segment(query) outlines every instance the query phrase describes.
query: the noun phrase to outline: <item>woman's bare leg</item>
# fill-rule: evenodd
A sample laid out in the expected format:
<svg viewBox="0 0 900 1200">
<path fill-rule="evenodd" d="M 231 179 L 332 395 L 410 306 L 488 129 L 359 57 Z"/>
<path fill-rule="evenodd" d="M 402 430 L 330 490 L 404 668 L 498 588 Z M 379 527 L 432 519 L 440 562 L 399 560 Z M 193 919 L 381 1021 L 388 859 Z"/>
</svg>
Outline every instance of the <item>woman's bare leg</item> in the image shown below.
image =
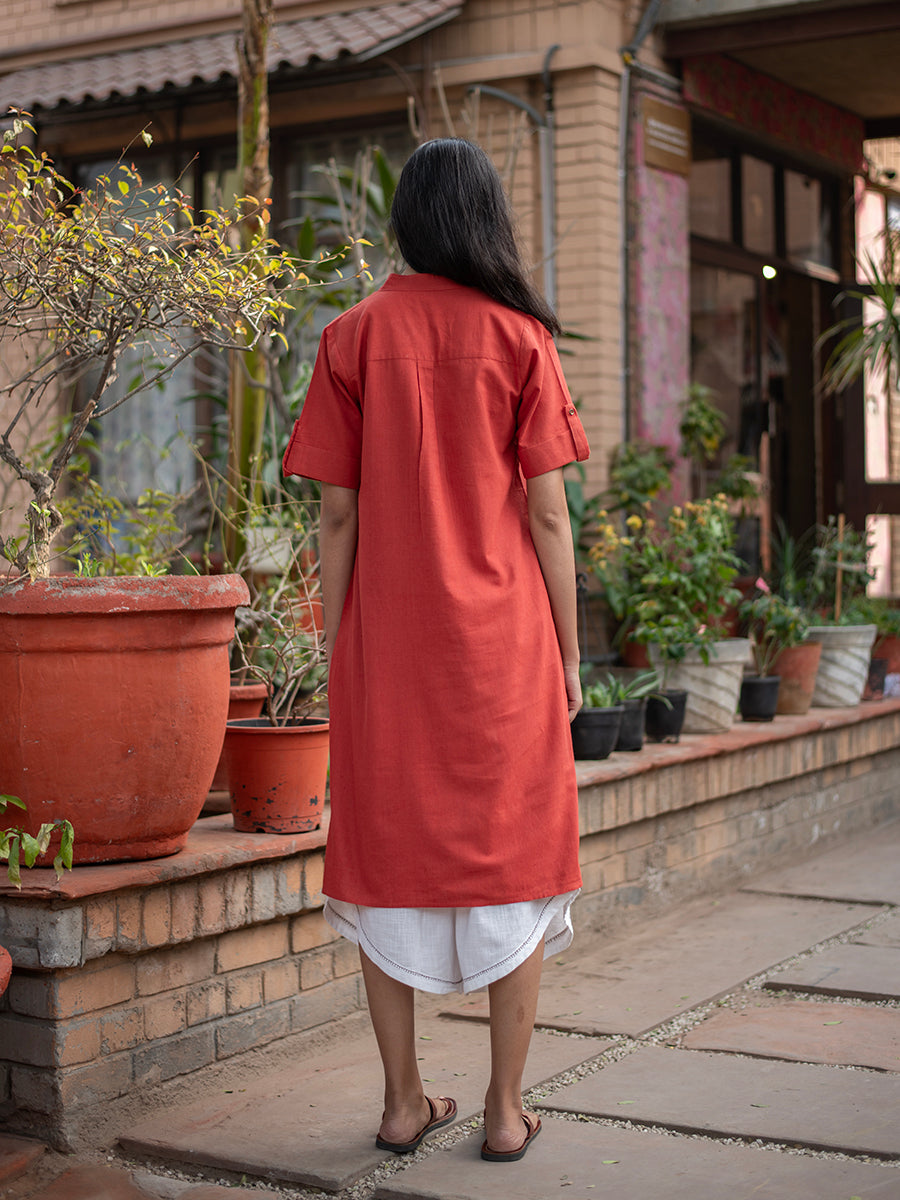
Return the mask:
<svg viewBox="0 0 900 1200">
<path fill-rule="evenodd" d="M 543 939 L 531 956 L 511 973 L 489 986 L 490 1010 L 491 1078 L 485 1098 L 485 1135 L 488 1146 L 494 1151 L 503 1152 L 516 1149 L 522 1144 L 526 1131 L 523 1121 L 522 1092 L 522 1079 L 535 1019 L 544 952 Z"/>
<path fill-rule="evenodd" d="M 401 1144 L 412 1140 L 430 1119 L 430 1109 L 423 1090 L 416 1054 L 415 1037 L 414 990 L 389 976 L 373 963 L 360 948 L 360 956 L 370 1014 L 383 1066 L 385 1081 L 384 1114 L 379 1133 L 384 1140 Z M 440 1116 L 447 1106 L 435 1100 L 436 1115 Z"/>
</svg>

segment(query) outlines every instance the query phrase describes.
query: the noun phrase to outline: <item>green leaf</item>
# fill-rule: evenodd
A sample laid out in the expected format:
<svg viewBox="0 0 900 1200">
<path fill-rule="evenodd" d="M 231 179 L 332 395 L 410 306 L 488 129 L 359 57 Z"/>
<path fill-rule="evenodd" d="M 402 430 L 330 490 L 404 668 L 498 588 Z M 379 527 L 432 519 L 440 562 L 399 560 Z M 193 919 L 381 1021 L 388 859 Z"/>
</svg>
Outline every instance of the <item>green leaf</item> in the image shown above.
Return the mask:
<svg viewBox="0 0 900 1200">
<path fill-rule="evenodd" d="M 27 809 L 26 803 L 16 796 L 5 794 L 0 795 L 0 811 L 4 811 L 7 806 L 11 804 L 23 810 Z"/>
</svg>

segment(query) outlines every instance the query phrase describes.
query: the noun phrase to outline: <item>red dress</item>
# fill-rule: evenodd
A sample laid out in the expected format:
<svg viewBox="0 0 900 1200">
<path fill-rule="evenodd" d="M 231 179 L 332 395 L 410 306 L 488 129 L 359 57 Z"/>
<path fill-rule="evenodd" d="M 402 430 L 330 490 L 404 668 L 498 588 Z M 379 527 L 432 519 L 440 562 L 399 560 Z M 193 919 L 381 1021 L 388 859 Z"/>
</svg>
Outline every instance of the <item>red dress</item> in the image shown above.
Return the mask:
<svg viewBox="0 0 900 1200">
<path fill-rule="evenodd" d="M 541 570 L 529 533 L 524 479 L 588 457 L 587 440 L 567 390 L 553 341 L 540 322 L 441 276 L 391 276 L 381 289 L 331 323 L 323 334 L 308 395 L 284 457 L 284 472 L 360 490 L 357 557 L 330 666 L 331 815 L 323 891 L 332 898 L 375 907 L 462 907 L 510 903 L 564 893 L 579 887 L 577 790 L 560 654 Z"/>
</svg>

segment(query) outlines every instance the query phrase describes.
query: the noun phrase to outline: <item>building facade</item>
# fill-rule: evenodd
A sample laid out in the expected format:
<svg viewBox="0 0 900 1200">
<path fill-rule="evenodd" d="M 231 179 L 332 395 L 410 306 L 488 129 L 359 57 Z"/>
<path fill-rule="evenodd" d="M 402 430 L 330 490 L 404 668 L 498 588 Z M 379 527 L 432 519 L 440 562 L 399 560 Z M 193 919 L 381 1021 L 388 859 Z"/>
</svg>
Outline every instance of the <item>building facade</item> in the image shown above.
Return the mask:
<svg viewBox="0 0 900 1200">
<path fill-rule="evenodd" d="M 288 238 L 318 162 L 350 159 L 361 146 L 377 142 L 397 166 L 419 139 L 452 133 L 475 137 L 492 153 L 509 186 L 525 246 L 572 339 L 563 339 L 564 366 L 594 449 L 586 487 L 601 488 L 612 448 L 630 437 L 678 445 L 678 409 L 692 380 L 713 386 L 729 423 L 726 450 L 747 453 L 768 477 L 769 507 L 797 531 L 839 510 L 858 523 L 873 514 L 900 512 L 900 487 L 892 481 L 894 423 L 886 405 L 867 422 L 863 387 L 837 400 L 822 393 L 820 335 L 835 319 L 834 301 L 855 280 L 858 240 L 887 223 L 892 197 L 889 140 L 900 133 L 900 91 L 889 66 L 900 40 L 900 10 L 889 0 L 861 4 L 826 0 L 408 0 L 373 7 L 346 0 L 277 1 L 269 51 L 274 228 Z M 77 179 L 88 179 L 128 147 L 146 175 L 174 181 L 203 200 L 228 199 L 235 189 L 237 0 L 77 0 L 7 0 L 6 43 L 0 54 L 0 106 L 17 105 L 33 113 L 40 143 Z M 155 143 L 140 155 L 133 140 L 149 122 Z M 890 577 L 890 518 L 886 518 L 882 579 Z M 172 385 L 190 393 L 190 378 Z M 151 423 L 150 439 L 167 433 Z"/>
</svg>

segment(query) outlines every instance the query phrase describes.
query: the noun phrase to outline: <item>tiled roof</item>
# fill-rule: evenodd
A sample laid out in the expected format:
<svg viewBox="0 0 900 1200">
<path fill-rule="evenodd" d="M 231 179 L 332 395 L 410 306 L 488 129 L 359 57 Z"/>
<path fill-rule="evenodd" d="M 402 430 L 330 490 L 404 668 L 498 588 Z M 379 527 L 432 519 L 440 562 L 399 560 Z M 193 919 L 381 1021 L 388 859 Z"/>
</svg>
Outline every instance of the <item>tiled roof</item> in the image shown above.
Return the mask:
<svg viewBox="0 0 900 1200">
<path fill-rule="evenodd" d="M 64 102 L 77 105 L 89 98 L 97 101 L 172 88 L 184 88 L 198 82 L 210 83 L 224 76 L 236 76 L 236 32 L 180 40 L 152 46 L 51 63 L 12 72 L 0 78 L 0 114 L 12 105 L 32 112 L 35 108 L 52 109 Z M 451 19 L 461 10 L 462 0 L 411 0 L 343 13 L 319 16 L 273 25 L 269 41 L 268 65 L 271 73 L 286 68 L 299 69 L 315 62 L 333 62 L 345 56 L 361 62 L 385 52 Z"/>
</svg>

